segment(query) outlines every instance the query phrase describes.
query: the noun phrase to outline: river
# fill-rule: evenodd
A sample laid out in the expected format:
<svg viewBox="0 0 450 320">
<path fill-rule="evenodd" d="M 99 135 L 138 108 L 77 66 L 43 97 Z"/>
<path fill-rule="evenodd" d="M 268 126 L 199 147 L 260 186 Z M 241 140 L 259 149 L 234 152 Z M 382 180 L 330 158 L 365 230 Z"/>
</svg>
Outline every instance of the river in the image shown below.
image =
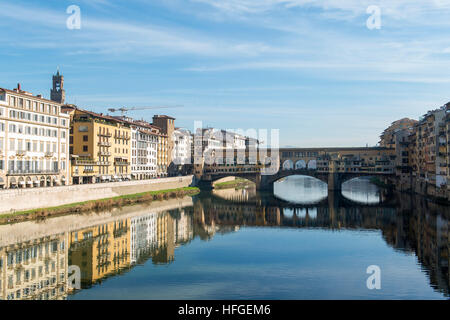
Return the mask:
<svg viewBox="0 0 450 320">
<path fill-rule="evenodd" d="M 355 179 L 344 184 L 342 192 L 328 194 L 326 184 L 312 178 L 294 176 L 276 182 L 273 193 L 260 193 L 251 188 L 240 190 L 226 189 L 202 193 L 195 197 L 116 209 L 111 211 L 51 218 L 43 221 L 20 223 L 0 226 L 0 299 L 449 299 L 449 209 L 416 196 L 402 195 L 386 195 L 366 179 Z M 68 284 L 72 270 L 79 271 L 80 289 L 72 289 Z"/>
</svg>

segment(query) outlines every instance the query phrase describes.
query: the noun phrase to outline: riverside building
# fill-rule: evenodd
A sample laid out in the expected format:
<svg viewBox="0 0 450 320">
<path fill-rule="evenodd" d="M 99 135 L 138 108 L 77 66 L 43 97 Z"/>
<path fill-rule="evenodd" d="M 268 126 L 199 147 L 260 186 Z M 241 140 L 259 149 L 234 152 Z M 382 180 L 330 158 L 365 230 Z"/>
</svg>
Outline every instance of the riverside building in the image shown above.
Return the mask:
<svg viewBox="0 0 450 320">
<path fill-rule="evenodd" d="M 65 105 L 63 108 L 69 113 L 71 122 L 70 133 L 71 173 L 73 183 L 78 184 L 95 183 L 111 181 L 121 181 L 131 179 L 131 129 L 129 124 L 125 121 L 109 116 L 81 109 L 73 105 Z"/>
<path fill-rule="evenodd" d="M 69 184 L 69 116 L 61 110 L 61 103 L 45 99 L 40 95 L 34 96 L 29 92 L 22 90 L 19 83 L 17 89 L 11 90 L 0 88 L 0 188 L 21 188 L 44 187 Z"/>
<path fill-rule="evenodd" d="M 158 176 L 167 176 L 168 174 L 169 165 L 172 163 L 172 155 L 174 146 L 173 137 L 173 133 L 175 129 L 175 118 L 165 115 L 153 115 L 153 125 L 160 128 L 161 130 L 158 143 L 157 162 L 157 172 Z"/>
<path fill-rule="evenodd" d="M 127 123 L 131 129 L 131 175 L 132 179 L 140 180 L 154 178 L 158 176 L 158 146 L 161 135 L 161 129 L 143 120 L 136 120 L 124 116 L 114 117 Z"/>
<path fill-rule="evenodd" d="M 174 146 L 172 153 L 172 163 L 170 166 L 170 172 L 174 175 L 185 175 L 191 173 L 192 171 L 193 136 L 189 130 L 180 128 L 177 128 L 173 133 L 172 138 Z"/>
</svg>

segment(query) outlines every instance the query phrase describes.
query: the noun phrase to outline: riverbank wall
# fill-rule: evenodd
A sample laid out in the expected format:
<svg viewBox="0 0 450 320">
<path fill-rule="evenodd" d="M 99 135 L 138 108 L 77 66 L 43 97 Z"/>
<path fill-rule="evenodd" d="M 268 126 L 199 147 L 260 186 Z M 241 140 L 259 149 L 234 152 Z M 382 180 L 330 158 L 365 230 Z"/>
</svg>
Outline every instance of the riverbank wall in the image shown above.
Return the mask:
<svg viewBox="0 0 450 320">
<path fill-rule="evenodd" d="M 196 183 L 194 176 L 185 176 L 181 177 L 176 177 L 133 181 L 93 184 L 77 185 L 55 187 L 26 189 L 16 189 L 0 190 L 0 214 L 10 213 L 14 211 L 19 211 L 51 207 L 80 202 L 114 197 L 119 196 L 144 192 L 172 189 L 194 186 Z"/>
</svg>

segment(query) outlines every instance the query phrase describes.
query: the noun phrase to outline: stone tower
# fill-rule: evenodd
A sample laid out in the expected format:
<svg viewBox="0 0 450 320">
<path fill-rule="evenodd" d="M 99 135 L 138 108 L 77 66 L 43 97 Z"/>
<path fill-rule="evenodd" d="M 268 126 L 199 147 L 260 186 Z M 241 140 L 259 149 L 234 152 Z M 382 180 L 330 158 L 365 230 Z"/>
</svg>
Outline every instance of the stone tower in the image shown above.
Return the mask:
<svg viewBox="0 0 450 320">
<path fill-rule="evenodd" d="M 175 118 L 165 115 L 154 115 L 153 118 L 153 125 L 157 126 L 157 127 L 161 128 L 161 132 L 167 135 L 168 137 L 168 163 L 169 165 L 172 161 L 172 153 L 174 145 L 173 137 L 173 133 L 175 129 L 175 123 L 174 125 Z"/>
<path fill-rule="evenodd" d="M 58 68 L 56 75 L 53 75 L 53 86 L 50 93 L 51 100 L 59 103 L 64 104 L 65 100 L 64 79 L 64 78 L 60 73 Z"/>
</svg>

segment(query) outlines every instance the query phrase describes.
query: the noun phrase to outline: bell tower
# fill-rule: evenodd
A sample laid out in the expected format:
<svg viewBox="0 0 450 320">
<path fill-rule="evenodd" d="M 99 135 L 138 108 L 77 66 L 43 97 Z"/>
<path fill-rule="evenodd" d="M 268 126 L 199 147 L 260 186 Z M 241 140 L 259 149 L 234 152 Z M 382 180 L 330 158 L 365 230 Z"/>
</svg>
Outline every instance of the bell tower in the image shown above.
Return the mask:
<svg viewBox="0 0 450 320">
<path fill-rule="evenodd" d="M 51 100 L 59 103 L 64 104 L 65 100 L 64 79 L 64 78 L 60 73 L 58 67 L 57 74 L 53 76 L 53 86 L 50 93 Z"/>
</svg>

